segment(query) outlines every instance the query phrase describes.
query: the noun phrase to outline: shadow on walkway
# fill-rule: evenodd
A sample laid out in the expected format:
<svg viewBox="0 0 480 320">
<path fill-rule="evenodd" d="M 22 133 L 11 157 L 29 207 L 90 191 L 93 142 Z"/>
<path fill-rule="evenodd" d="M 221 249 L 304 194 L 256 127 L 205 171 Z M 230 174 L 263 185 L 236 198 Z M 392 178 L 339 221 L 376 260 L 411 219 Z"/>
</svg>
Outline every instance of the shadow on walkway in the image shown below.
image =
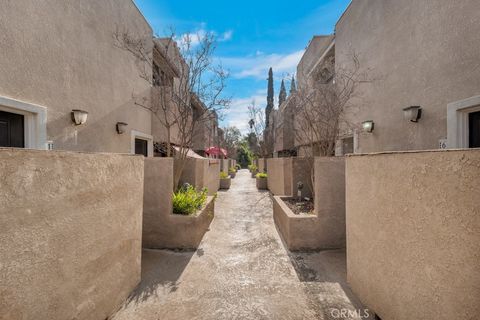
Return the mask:
<svg viewBox="0 0 480 320">
<path fill-rule="evenodd" d="M 316 311 L 321 313 L 324 319 L 338 319 L 338 313 L 343 310 L 347 310 L 358 316 L 351 316 L 347 319 L 374 319 L 374 314 L 364 306 L 351 290 L 346 279 L 346 254 L 345 249 L 315 251 L 303 252 L 292 252 L 287 249 L 290 260 L 298 278 L 304 285 L 305 290 L 308 296 L 312 298 L 311 304 L 322 306 L 321 310 Z M 324 298 L 328 295 L 328 299 Z"/>
<path fill-rule="evenodd" d="M 126 304 L 127 305 L 132 303 L 137 304 L 141 302 L 146 301 L 149 297 L 163 295 L 176 291 L 180 283 L 179 279 L 194 254 L 202 254 L 201 250 L 193 251 L 181 251 L 163 250 L 143 249 L 142 255 L 141 282 L 128 298 Z"/>
</svg>

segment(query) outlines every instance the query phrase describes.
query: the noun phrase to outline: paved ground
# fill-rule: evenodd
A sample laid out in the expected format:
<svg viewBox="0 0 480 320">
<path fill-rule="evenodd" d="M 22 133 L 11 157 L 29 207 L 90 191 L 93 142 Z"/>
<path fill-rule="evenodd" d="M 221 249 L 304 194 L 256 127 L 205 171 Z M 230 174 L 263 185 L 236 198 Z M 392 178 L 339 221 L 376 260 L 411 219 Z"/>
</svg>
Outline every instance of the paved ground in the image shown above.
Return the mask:
<svg viewBox="0 0 480 320">
<path fill-rule="evenodd" d="M 360 319 L 360 317 L 348 316 L 347 310 L 363 309 L 345 284 L 345 251 L 326 251 L 310 253 L 287 253 L 273 222 L 271 201 L 268 193 L 256 191 L 254 180 L 246 170 L 241 170 L 233 181 L 230 191 L 219 192 L 215 207 L 215 217 L 197 252 L 177 252 L 165 250 L 144 250 L 142 262 L 142 283 L 114 317 L 115 320 L 154 319 L 180 319 L 184 320 L 197 319 Z"/>
</svg>

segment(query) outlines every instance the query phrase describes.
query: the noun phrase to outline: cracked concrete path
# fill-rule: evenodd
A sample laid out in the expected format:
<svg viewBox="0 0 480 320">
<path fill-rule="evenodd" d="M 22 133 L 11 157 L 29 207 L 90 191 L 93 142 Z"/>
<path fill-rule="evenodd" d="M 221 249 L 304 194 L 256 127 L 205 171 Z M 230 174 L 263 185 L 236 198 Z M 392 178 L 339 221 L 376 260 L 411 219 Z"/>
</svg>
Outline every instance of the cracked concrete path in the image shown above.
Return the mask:
<svg viewBox="0 0 480 320">
<path fill-rule="evenodd" d="M 120 310 L 114 315 L 113 320 L 194 319 L 366 319 L 355 315 L 355 310 L 364 309 L 345 284 L 345 252 L 341 250 L 301 253 L 289 253 L 285 248 L 273 222 L 271 201 L 268 192 L 261 192 L 256 189 L 254 181 L 247 170 L 240 170 L 232 181 L 231 190 L 219 191 L 215 206 L 215 218 L 197 250 L 193 252 L 178 252 L 166 250 L 144 250 L 142 260 L 142 282 Z"/>
</svg>

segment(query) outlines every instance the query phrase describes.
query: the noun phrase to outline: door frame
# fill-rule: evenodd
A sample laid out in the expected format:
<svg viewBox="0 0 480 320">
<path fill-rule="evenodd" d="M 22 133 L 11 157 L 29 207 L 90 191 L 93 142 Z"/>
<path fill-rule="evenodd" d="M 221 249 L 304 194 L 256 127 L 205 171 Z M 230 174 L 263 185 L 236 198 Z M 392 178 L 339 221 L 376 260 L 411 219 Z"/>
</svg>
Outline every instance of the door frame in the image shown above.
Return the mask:
<svg viewBox="0 0 480 320">
<path fill-rule="evenodd" d="M 149 157 L 153 157 L 153 136 L 139 131 L 133 130 L 131 130 L 131 154 L 135 154 L 135 140 L 136 138 L 144 140 L 147 140 L 147 156 Z"/>
<path fill-rule="evenodd" d="M 480 95 L 449 103 L 447 106 L 447 146 L 449 149 L 454 148 L 469 148 L 469 113 L 480 111 Z"/>
<path fill-rule="evenodd" d="M 3 96 L 0 96 L 0 110 L 6 112 L 24 115 L 24 148 L 46 150 L 48 146 L 47 145 L 47 108 L 42 106 L 18 100 Z"/>
</svg>

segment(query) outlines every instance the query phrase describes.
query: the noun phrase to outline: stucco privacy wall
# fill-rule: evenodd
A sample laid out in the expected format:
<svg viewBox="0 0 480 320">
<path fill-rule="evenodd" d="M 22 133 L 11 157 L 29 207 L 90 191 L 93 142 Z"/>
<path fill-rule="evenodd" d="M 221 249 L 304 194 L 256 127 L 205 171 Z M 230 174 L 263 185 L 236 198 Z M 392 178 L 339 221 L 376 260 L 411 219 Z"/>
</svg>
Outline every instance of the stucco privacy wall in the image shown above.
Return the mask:
<svg viewBox="0 0 480 320">
<path fill-rule="evenodd" d="M 213 217 L 214 203 L 210 196 L 205 210 L 199 216 L 186 216 L 173 214 L 172 209 L 173 177 L 173 170 L 174 162 L 173 158 L 145 158 L 145 184 L 143 220 L 143 247 L 148 248 L 174 248 L 192 249 L 197 247 L 208 228 Z"/>
<path fill-rule="evenodd" d="M 285 157 L 283 158 L 271 158 L 267 159 L 268 167 L 268 180 L 269 190 L 275 195 L 297 195 L 297 183 L 301 181 L 304 185 L 302 192 L 302 197 L 311 197 L 312 194 L 311 189 L 311 179 L 310 175 L 313 162 L 307 158 L 289 157 Z"/>
<path fill-rule="evenodd" d="M 215 194 L 219 188 L 219 184 L 220 162 L 219 160 L 191 158 L 187 158 L 185 163 L 181 178 L 180 179 L 180 185 L 187 183 L 194 185 L 199 189 L 206 188 L 208 189 L 208 194 L 211 195 Z M 174 164 L 178 166 L 178 161 Z"/>
<path fill-rule="evenodd" d="M 145 40 L 148 46 L 151 42 L 152 30 L 131 0 L 93 0 L 71 1 L 42 0 L 44 1 L 0 1 L 0 97 L 6 97 L 42 106 L 47 109 L 47 140 L 53 141 L 54 149 L 130 153 L 131 149 L 131 129 L 148 134 L 151 132 L 151 117 L 150 112 L 134 104 L 132 96 L 142 98 L 150 94 L 150 84 L 141 78 L 135 59 L 132 54 L 115 47 L 113 35 L 116 30 L 129 32 L 133 37 Z M 84 125 L 76 126 L 71 122 L 71 109 L 81 109 L 89 112 L 87 121 Z M 121 135 L 117 134 L 115 126 L 117 122 L 128 122 L 127 132 Z"/>
<path fill-rule="evenodd" d="M 346 111 L 346 122 L 357 125 L 366 120 L 372 120 L 376 123 L 373 133 L 358 135 L 357 153 L 384 151 L 439 149 L 439 139 L 447 139 L 447 104 L 480 94 L 480 79 L 477 66 L 480 56 L 480 0 L 453 0 L 431 1 L 406 0 L 398 1 L 371 0 L 354 0 L 336 26 L 335 37 L 336 69 L 349 69 L 353 61 L 352 54 L 357 55 L 362 73 L 367 70 L 367 78 L 372 82 L 364 82 L 357 87 L 355 97 L 350 103 L 351 107 Z M 422 106 L 422 117 L 417 124 L 404 119 L 402 109 L 409 106 Z"/>
<path fill-rule="evenodd" d="M 272 194 L 277 195 L 290 195 L 291 189 L 291 185 L 292 163 L 290 158 L 271 158 L 267 159 L 269 171 L 268 172 L 268 178 L 267 182 L 268 184 L 268 188 Z"/>
<path fill-rule="evenodd" d="M 343 157 L 321 157 L 315 159 L 315 215 L 295 215 L 282 200 L 282 197 L 275 196 L 273 200 L 274 219 L 289 250 L 302 250 L 344 248 L 345 244 L 345 161 Z"/>
<path fill-rule="evenodd" d="M 134 156 L 12 149 L 0 149 L 0 244 L 0 319 L 10 320 L 65 319 L 104 319 L 118 307 L 140 280 L 141 233 L 143 197 L 143 157 Z"/>
<path fill-rule="evenodd" d="M 348 281 L 359 298 L 383 319 L 477 319 L 480 312 L 480 267 L 479 261 L 480 225 L 480 150 L 467 150 L 374 154 L 347 157 L 346 172 L 347 186 L 346 190 L 347 258 Z"/>
</svg>

